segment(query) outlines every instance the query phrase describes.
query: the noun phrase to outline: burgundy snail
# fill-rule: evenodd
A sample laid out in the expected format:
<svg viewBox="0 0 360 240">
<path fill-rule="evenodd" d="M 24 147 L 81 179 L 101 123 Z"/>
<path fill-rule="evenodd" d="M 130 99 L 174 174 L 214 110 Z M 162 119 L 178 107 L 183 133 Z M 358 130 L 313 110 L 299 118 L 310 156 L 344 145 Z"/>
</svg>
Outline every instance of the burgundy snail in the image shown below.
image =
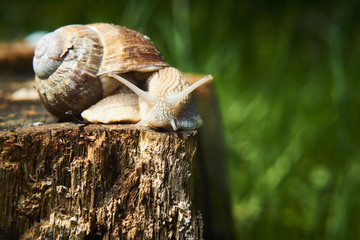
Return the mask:
<svg viewBox="0 0 360 240">
<path fill-rule="evenodd" d="M 204 83 L 212 79 L 211 74 L 190 86 L 181 72 L 167 64 L 149 38 L 133 30 L 111 24 L 97 23 L 86 25 L 67 25 L 47 34 L 40 39 L 36 46 L 33 61 L 33 67 L 36 75 L 35 80 L 35 86 L 43 103 L 50 113 L 63 120 L 81 116 L 86 122 L 101 123 L 126 122 L 135 123 L 155 129 L 174 130 L 182 129 L 187 130 L 196 129 L 201 126 L 202 121 L 197 109 L 191 99 L 190 93 Z"/>
</svg>

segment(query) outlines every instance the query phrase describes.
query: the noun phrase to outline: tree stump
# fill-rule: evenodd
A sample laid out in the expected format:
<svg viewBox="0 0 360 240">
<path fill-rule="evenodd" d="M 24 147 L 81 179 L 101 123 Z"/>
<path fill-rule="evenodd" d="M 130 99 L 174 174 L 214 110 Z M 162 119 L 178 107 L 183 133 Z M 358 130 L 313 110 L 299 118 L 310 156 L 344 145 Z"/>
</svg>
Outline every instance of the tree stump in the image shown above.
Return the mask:
<svg viewBox="0 0 360 240">
<path fill-rule="evenodd" d="M 0 167 L 0 228 L 12 236 L 24 239 L 66 239 L 71 238 L 82 239 L 86 237 L 106 239 L 186 239 L 184 238 L 202 239 L 202 218 L 192 205 L 192 172 L 194 155 L 196 150 L 196 131 L 174 132 L 157 132 L 147 129 L 140 129 L 125 125 L 88 125 L 63 123 L 33 127 L 19 128 L 14 131 L 0 133 L 1 158 Z"/>
<path fill-rule="evenodd" d="M 193 97 L 205 122 L 199 131 L 159 132 L 143 128 L 136 128 L 132 125 L 115 125 L 60 123 L 45 110 L 38 97 L 34 98 L 32 85 L 33 79 L 31 64 L 32 52 L 27 50 L 24 58 L 18 45 L 11 48 L 0 43 L 0 239 L 66 239 L 70 238 L 93 239 L 233 239 L 232 221 L 226 177 L 225 156 L 221 127 L 217 105 L 210 82 L 194 92 Z M 187 74 L 187 79 L 191 84 L 203 76 Z M 15 53 L 1 54 L 9 49 Z M 10 60 L 5 56 L 11 56 Z"/>
</svg>

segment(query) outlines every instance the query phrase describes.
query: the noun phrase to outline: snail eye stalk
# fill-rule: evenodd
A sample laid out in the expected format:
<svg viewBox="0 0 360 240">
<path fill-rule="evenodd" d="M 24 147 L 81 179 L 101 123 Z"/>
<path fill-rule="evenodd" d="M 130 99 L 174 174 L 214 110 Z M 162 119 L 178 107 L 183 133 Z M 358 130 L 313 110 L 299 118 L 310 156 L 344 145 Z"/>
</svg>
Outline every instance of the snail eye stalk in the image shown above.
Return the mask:
<svg viewBox="0 0 360 240">
<path fill-rule="evenodd" d="M 151 94 L 142 90 L 132 83 L 124 78 L 115 74 L 111 73 L 110 72 L 109 76 L 119 81 L 129 88 L 136 94 L 141 98 L 150 106 L 156 105 L 155 104 L 155 97 Z"/>
</svg>

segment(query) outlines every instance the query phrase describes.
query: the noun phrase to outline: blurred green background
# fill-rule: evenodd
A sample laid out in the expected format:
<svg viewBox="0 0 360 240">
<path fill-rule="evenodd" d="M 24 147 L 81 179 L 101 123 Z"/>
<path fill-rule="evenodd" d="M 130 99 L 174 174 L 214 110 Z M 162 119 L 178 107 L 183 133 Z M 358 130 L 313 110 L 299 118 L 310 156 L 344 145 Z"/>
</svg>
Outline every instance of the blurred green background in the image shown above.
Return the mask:
<svg viewBox="0 0 360 240">
<path fill-rule="evenodd" d="M 359 146 L 360 128 L 359 123 L 360 91 L 360 1 L 260 1 L 202 0 L 142 1 L 136 0 L 126 1 L 94 0 L 83 2 L 79 0 L 43 1 L 12 0 L 0 3 L 0 40 L 15 40 L 37 30 L 51 31 L 63 25 L 77 23 L 110 22 L 137 30 L 149 36 L 169 63 L 184 72 L 211 73 L 214 79 L 220 109 L 227 154 L 228 181 L 231 189 L 231 205 L 237 239 L 360 239 L 360 153 Z"/>
</svg>

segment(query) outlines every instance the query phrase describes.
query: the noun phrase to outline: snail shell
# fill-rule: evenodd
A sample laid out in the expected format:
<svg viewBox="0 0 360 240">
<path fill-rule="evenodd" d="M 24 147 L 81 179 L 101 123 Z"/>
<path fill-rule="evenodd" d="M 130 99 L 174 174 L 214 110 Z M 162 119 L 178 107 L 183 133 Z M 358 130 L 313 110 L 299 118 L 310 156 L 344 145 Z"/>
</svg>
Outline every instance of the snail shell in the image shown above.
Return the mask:
<svg viewBox="0 0 360 240">
<path fill-rule="evenodd" d="M 103 92 L 101 83 L 97 77 L 98 67 L 101 63 L 103 51 L 100 41 L 96 34 L 89 34 L 89 29 L 79 25 L 80 26 L 65 27 L 44 36 L 37 44 L 33 60 L 33 65 L 36 75 L 35 82 L 35 86 L 39 93 L 41 100 L 49 111 L 56 116 L 65 120 L 68 116 L 64 113 L 71 110 L 75 116 L 82 112 L 82 111 L 101 99 Z M 69 39 L 65 36 L 71 36 Z"/>
<path fill-rule="evenodd" d="M 202 122 L 199 114 L 189 95 L 193 89 L 213 78 L 209 76 L 198 85 L 194 84 L 189 87 L 183 75 L 176 69 L 169 66 L 163 59 L 159 52 L 148 38 L 135 31 L 123 27 L 110 24 L 97 23 L 88 25 L 71 25 L 60 28 L 46 35 L 37 43 L 33 61 L 33 67 L 36 74 L 35 81 L 35 86 L 45 107 L 53 114 L 63 120 L 81 116 L 87 121 L 107 123 L 114 122 L 138 122 L 138 125 L 144 125 L 152 128 L 170 130 L 198 128 Z"/>
</svg>

